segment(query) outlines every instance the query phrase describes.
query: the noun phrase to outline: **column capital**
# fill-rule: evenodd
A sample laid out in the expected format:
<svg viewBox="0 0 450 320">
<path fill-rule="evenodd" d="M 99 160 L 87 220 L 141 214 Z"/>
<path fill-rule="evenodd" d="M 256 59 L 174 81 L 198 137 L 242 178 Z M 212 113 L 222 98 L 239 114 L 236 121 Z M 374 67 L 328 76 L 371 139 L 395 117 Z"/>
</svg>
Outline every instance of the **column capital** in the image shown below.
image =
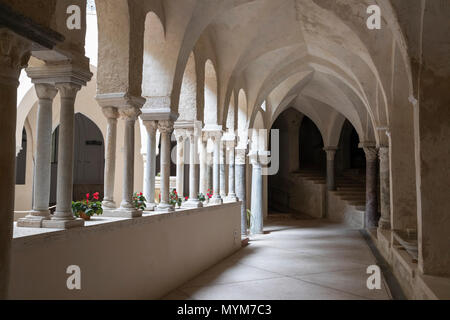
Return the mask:
<svg viewBox="0 0 450 320">
<path fill-rule="evenodd" d="M 380 146 L 379 151 L 378 150 L 379 154 L 380 161 L 388 160 L 389 158 L 389 147 L 385 146 Z"/>
<path fill-rule="evenodd" d="M 52 101 L 54 99 L 58 92 L 58 90 L 54 85 L 42 83 L 37 83 L 39 84 L 35 84 L 35 89 L 37 96 L 40 100 L 50 100 Z"/>
<path fill-rule="evenodd" d="M 186 139 L 188 134 L 187 129 L 183 128 L 175 128 L 173 131 L 176 138 L 177 143 L 183 143 L 185 139 Z"/>
<path fill-rule="evenodd" d="M 235 162 L 236 164 L 240 164 L 244 165 L 246 164 L 247 148 L 241 148 L 237 147 L 236 149 L 235 147 Z"/>
<path fill-rule="evenodd" d="M 156 132 L 158 128 L 158 121 L 150 120 L 143 120 L 143 124 L 146 128 L 148 133 L 151 134 L 156 134 Z"/>
<path fill-rule="evenodd" d="M 326 152 L 327 158 L 327 160 L 331 161 L 335 159 L 335 156 L 338 149 L 337 147 L 326 147 L 322 149 Z"/>
<path fill-rule="evenodd" d="M 67 82 L 63 83 L 57 83 L 55 86 L 58 90 L 62 99 L 75 99 L 76 96 L 79 90 L 81 90 L 81 85 L 74 83 L 70 82 Z"/>
<path fill-rule="evenodd" d="M 31 67 L 26 69 L 27 75 L 31 78 L 33 83 L 47 83 L 56 85 L 69 83 L 80 87 L 85 86 L 91 79 L 93 75 L 87 67 L 72 63 L 68 62 L 69 63 L 57 64 L 46 64 L 42 66 L 35 67 Z"/>
<path fill-rule="evenodd" d="M 376 147 L 363 147 L 363 149 L 365 153 L 367 161 L 372 162 L 376 160 L 378 155 L 378 151 Z"/>
<path fill-rule="evenodd" d="M 120 116 L 125 120 L 128 121 L 136 121 L 139 116 L 141 113 L 140 109 L 133 106 L 129 106 L 128 108 L 123 108 L 119 109 Z"/>
<path fill-rule="evenodd" d="M 108 119 L 112 119 L 116 120 L 120 117 L 120 113 L 119 113 L 117 108 L 113 107 L 102 107 L 102 111 L 106 118 Z"/>
<path fill-rule="evenodd" d="M 28 40 L 16 34 L 10 30 L 5 28 L 0 28 L 0 81 L 6 84 L 11 84 L 15 86 L 19 85 L 18 79 L 20 75 L 21 70 L 27 66 L 31 53 L 31 42 Z"/>
<path fill-rule="evenodd" d="M 170 120 L 160 120 L 162 121 L 158 121 L 158 130 L 163 134 L 165 133 L 170 134 L 173 132 L 174 128 L 174 122 Z"/>
</svg>

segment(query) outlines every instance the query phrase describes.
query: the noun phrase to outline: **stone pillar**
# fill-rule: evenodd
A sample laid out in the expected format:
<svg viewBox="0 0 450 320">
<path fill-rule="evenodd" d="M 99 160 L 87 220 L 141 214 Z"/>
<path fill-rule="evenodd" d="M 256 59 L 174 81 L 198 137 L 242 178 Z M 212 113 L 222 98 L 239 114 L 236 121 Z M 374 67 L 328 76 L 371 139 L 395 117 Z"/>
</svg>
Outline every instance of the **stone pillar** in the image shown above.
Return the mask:
<svg viewBox="0 0 450 320">
<path fill-rule="evenodd" d="M 258 158 L 258 152 L 252 152 L 249 156 L 251 161 L 252 167 L 252 175 L 251 198 L 251 221 L 250 230 L 251 234 L 263 234 L 263 188 L 262 169 L 260 161 Z"/>
<path fill-rule="evenodd" d="M 377 188 L 377 149 L 374 147 L 364 147 L 364 151 L 366 156 L 366 201 L 365 224 L 365 228 L 373 228 L 378 226 L 379 216 L 378 211 Z"/>
<path fill-rule="evenodd" d="M 17 94 L 18 81 L 21 71 L 27 64 L 30 56 L 31 44 L 26 40 L 6 29 L 0 29 L 0 110 L 3 114 L 0 118 L 0 143 L 1 147 L 0 158 L 0 201 L 2 205 L 0 207 L 0 299 L 6 299 L 8 291 L 9 281 L 10 259 L 10 253 L 13 230 L 15 190 L 16 134 Z"/>
<path fill-rule="evenodd" d="M 50 219 L 49 205 L 50 191 L 52 134 L 52 109 L 53 101 L 58 91 L 53 85 L 47 84 L 35 84 L 35 88 L 39 101 L 37 117 L 37 128 L 34 178 L 33 183 L 34 198 L 33 209 L 27 217 L 18 220 L 17 227 L 33 227 L 38 228 L 42 227 L 42 221 Z"/>
<path fill-rule="evenodd" d="M 220 194 L 220 166 L 221 142 L 222 132 L 217 132 L 212 135 L 212 140 L 214 144 L 213 167 L 213 196 L 209 202 L 213 205 L 218 205 L 223 203 L 223 200 Z"/>
<path fill-rule="evenodd" d="M 106 107 L 101 109 L 102 110 L 107 120 L 106 146 L 105 151 L 105 161 L 104 184 L 104 197 L 102 205 L 104 211 L 109 210 L 116 210 L 116 204 L 114 200 L 115 170 L 116 170 L 116 152 L 117 130 L 117 120 L 119 117 L 119 113 L 116 107 Z"/>
<path fill-rule="evenodd" d="M 327 189 L 331 191 L 332 191 L 336 190 L 335 179 L 335 157 L 337 149 L 336 147 L 328 147 L 323 149 L 326 153 L 327 157 Z"/>
<path fill-rule="evenodd" d="M 184 153 L 185 139 L 186 133 L 184 129 L 175 129 L 174 133 L 176 137 L 177 143 L 177 147 L 176 170 L 176 190 L 179 196 L 184 199 L 184 168 L 185 164 L 184 157 Z"/>
<path fill-rule="evenodd" d="M 202 202 L 198 198 L 199 183 L 198 168 L 199 167 L 198 162 L 197 155 L 198 133 L 196 129 L 188 129 L 187 133 L 189 140 L 190 149 L 189 170 L 189 199 L 183 205 L 184 208 L 198 208 L 203 207 Z"/>
<path fill-rule="evenodd" d="M 142 216 L 142 211 L 135 208 L 132 199 L 134 191 L 134 171 L 135 149 L 135 127 L 136 121 L 141 112 L 139 108 L 134 106 L 130 106 L 119 110 L 122 118 L 125 123 L 124 146 L 123 188 L 122 191 L 122 201 L 119 209 L 115 210 L 115 216 L 131 218 Z"/>
<path fill-rule="evenodd" d="M 225 199 L 227 195 L 226 190 L 226 148 L 225 141 L 221 139 L 220 144 L 220 191 L 220 195 L 222 199 Z"/>
<path fill-rule="evenodd" d="M 58 161 L 57 176 L 57 200 L 56 211 L 50 220 L 44 220 L 42 224 L 44 228 L 56 228 L 63 229 L 76 227 L 80 227 L 84 225 L 84 220 L 74 218 L 72 211 L 74 150 L 74 107 L 76 95 L 81 88 L 80 85 L 72 83 L 63 83 L 55 85 L 59 91 L 61 98 L 61 109 L 60 116 L 59 139 Z"/>
<path fill-rule="evenodd" d="M 146 128 L 147 136 L 147 149 L 145 165 L 144 190 L 144 197 L 147 199 L 145 211 L 154 211 L 156 206 L 155 201 L 155 187 L 156 165 L 156 141 L 157 121 L 144 120 L 143 123 Z"/>
<path fill-rule="evenodd" d="M 388 230 L 391 228 L 390 201 L 390 172 L 389 151 L 389 147 L 381 146 L 379 150 L 380 170 L 380 201 L 381 217 L 379 221 L 379 228 L 382 229 Z"/>
<path fill-rule="evenodd" d="M 246 236 L 247 232 L 247 222 L 246 199 L 246 148 L 236 148 L 235 171 L 236 190 L 236 194 L 238 198 L 241 203 L 241 234 Z"/>
<path fill-rule="evenodd" d="M 171 137 L 173 130 L 173 122 L 169 120 L 158 121 L 158 128 L 161 134 L 161 148 L 160 152 L 161 166 L 161 200 L 159 204 L 156 209 L 156 211 L 160 211 L 167 212 L 175 210 L 174 206 L 169 203 L 170 183 L 170 167 L 171 159 L 170 155 L 171 141 Z"/>
<path fill-rule="evenodd" d="M 200 158 L 200 183 L 199 188 L 200 192 L 204 194 L 206 201 L 208 201 L 207 192 L 208 194 L 208 176 L 207 165 L 208 167 L 207 160 L 207 140 L 205 140 L 202 135 L 199 139 L 199 144 L 200 148 L 199 152 Z"/>
<path fill-rule="evenodd" d="M 235 139 L 228 141 L 227 140 L 228 162 L 229 169 L 228 174 L 228 195 L 226 198 L 226 202 L 234 202 L 238 201 L 236 194 L 235 187 L 235 145 L 236 147 Z"/>
</svg>

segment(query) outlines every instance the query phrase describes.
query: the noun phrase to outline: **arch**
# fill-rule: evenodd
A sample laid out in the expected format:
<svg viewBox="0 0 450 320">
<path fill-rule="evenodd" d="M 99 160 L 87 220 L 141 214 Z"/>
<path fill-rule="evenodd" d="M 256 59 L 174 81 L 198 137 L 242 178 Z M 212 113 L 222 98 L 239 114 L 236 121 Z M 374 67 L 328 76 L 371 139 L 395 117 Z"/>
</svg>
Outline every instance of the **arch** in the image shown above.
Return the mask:
<svg viewBox="0 0 450 320">
<path fill-rule="evenodd" d="M 199 114 L 197 100 L 197 85 L 196 68 L 195 57 L 193 52 L 191 52 L 184 74 L 181 88 L 179 106 L 178 113 L 179 111 L 179 116 L 178 120 L 182 120 L 193 121 L 198 119 Z"/>
<path fill-rule="evenodd" d="M 205 78 L 204 95 L 205 99 L 204 120 L 205 125 L 217 125 L 218 107 L 218 86 L 216 70 L 211 60 L 208 59 L 205 64 Z"/>
</svg>

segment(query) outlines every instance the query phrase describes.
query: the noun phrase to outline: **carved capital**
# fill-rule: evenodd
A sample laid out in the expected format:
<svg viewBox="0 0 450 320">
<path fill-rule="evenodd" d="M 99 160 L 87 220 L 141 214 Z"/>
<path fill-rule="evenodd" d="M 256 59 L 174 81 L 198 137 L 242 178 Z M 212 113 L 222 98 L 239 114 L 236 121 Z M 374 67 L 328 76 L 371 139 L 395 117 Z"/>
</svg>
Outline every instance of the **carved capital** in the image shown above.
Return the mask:
<svg viewBox="0 0 450 320">
<path fill-rule="evenodd" d="M 19 36 L 7 29 L 1 27 L 0 32 L 0 79 L 3 83 L 18 86 L 18 80 L 21 70 L 27 66 L 31 53 L 31 42 Z"/>
<path fill-rule="evenodd" d="M 388 161 L 389 161 L 389 147 L 383 146 L 382 145 L 379 149 L 379 158 L 381 162 Z"/>
<path fill-rule="evenodd" d="M 376 161 L 377 160 L 378 152 L 376 148 L 374 147 L 365 147 L 363 148 L 366 156 L 366 160 L 370 162 Z"/>
<path fill-rule="evenodd" d="M 139 116 L 141 113 L 140 109 L 135 107 L 127 107 L 129 108 L 125 108 L 119 109 L 120 117 L 126 121 L 136 121 Z"/>
<path fill-rule="evenodd" d="M 323 149 L 326 153 L 328 162 L 329 161 L 331 161 L 335 159 L 336 151 L 337 153 L 338 148 L 334 147 L 327 147 Z"/>
<path fill-rule="evenodd" d="M 158 121 L 158 128 L 162 135 L 163 134 L 170 134 L 172 133 L 174 128 L 173 125 L 174 125 L 173 121 L 167 120 L 161 120 L 163 121 Z"/>
<path fill-rule="evenodd" d="M 40 100 L 49 100 L 53 101 L 58 92 L 57 88 L 54 85 L 41 83 L 43 84 L 35 84 L 35 90 L 37 95 Z"/>
<path fill-rule="evenodd" d="M 158 123 L 157 121 L 149 120 L 144 120 L 143 123 L 146 128 L 148 134 L 151 135 L 155 135 L 158 128 Z"/>
<path fill-rule="evenodd" d="M 120 116 L 120 115 L 117 108 L 113 107 L 103 107 L 102 110 L 103 113 L 107 119 L 113 119 L 117 120 Z"/>
<path fill-rule="evenodd" d="M 78 92 L 81 88 L 81 86 L 77 84 L 71 83 L 59 83 L 55 85 L 57 86 L 56 87 L 59 91 L 60 95 L 62 99 L 75 99 L 76 96 Z"/>
</svg>

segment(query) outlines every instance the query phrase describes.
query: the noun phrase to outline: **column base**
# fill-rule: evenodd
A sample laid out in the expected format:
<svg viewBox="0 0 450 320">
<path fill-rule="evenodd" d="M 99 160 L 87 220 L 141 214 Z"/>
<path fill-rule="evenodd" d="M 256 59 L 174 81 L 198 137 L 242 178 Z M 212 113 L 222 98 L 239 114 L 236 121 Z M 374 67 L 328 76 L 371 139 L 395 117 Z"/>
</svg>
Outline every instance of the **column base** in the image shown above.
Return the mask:
<svg viewBox="0 0 450 320">
<path fill-rule="evenodd" d="M 384 220 L 385 219 L 380 219 L 379 222 L 379 226 L 378 224 L 379 229 L 385 230 L 389 230 L 391 229 L 391 225 L 390 221 Z"/>
<path fill-rule="evenodd" d="M 223 204 L 223 199 L 219 196 L 214 196 L 210 199 L 209 204 L 210 205 L 219 205 Z"/>
<path fill-rule="evenodd" d="M 228 196 L 224 198 L 223 202 L 226 203 L 231 203 L 236 202 L 238 201 L 238 197 L 237 199 L 236 195 L 228 195 Z"/>
<path fill-rule="evenodd" d="M 119 209 L 111 210 L 104 210 L 102 215 L 106 217 L 125 218 L 135 218 L 142 217 L 143 211 L 141 210 L 137 210 L 133 208 L 117 208 Z"/>
<path fill-rule="evenodd" d="M 173 205 L 168 204 L 164 204 L 160 203 L 155 209 L 156 212 L 171 212 L 175 211 L 175 209 Z"/>
<path fill-rule="evenodd" d="M 53 218 L 49 220 L 43 220 L 42 222 L 42 226 L 43 228 L 64 229 L 69 229 L 73 228 L 82 227 L 85 225 L 85 221 L 82 219 L 73 219 L 69 220 L 57 219 Z"/>
<path fill-rule="evenodd" d="M 50 220 L 51 218 L 49 214 L 49 213 L 48 209 L 46 212 L 40 212 L 38 213 L 44 214 L 47 213 L 47 215 L 46 216 L 42 215 L 34 215 L 38 212 L 34 211 L 33 211 L 28 215 L 26 217 L 22 218 L 17 221 L 17 227 L 32 228 L 42 228 L 42 222 L 45 220 Z"/>
<path fill-rule="evenodd" d="M 116 210 L 117 208 L 116 203 L 114 201 L 104 200 L 102 203 L 102 207 L 104 211 L 107 210 Z"/>
<path fill-rule="evenodd" d="M 188 209 L 195 208 L 199 208 L 203 207 L 203 203 L 197 199 L 188 199 L 188 201 L 184 202 L 181 207 L 184 208 Z"/>
<path fill-rule="evenodd" d="M 157 206 L 157 204 L 155 203 L 146 203 L 146 208 L 143 210 L 146 212 L 151 211 L 155 211 L 155 209 Z"/>
</svg>

